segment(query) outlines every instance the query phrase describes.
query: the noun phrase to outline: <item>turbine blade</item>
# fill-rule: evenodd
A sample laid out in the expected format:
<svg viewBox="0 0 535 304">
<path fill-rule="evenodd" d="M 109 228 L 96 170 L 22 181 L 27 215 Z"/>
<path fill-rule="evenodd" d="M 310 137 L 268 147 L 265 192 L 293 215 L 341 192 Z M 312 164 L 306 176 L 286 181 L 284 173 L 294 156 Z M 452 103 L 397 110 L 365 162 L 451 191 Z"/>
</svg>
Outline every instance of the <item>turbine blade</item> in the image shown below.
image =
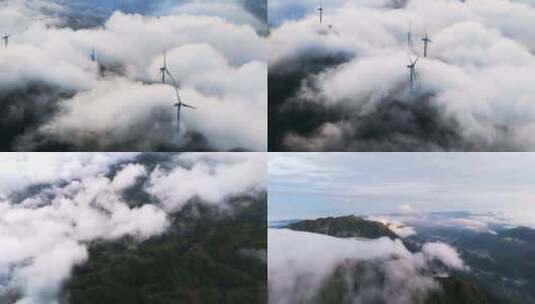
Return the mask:
<svg viewBox="0 0 535 304">
<path fill-rule="evenodd" d="M 182 106 L 187 108 L 196 109 L 198 108 L 191 106 L 187 104 L 184 104 L 183 102 Z"/>
<path fill-rule="evenodd" d="M 182 101 L 180 95 L 180 93 L 177 87 L 175 87 L 175 92 L 177 97 L 178 103 L 178 104 L 182 105 Z"/>
<path fill-rule="evenodd" d="M 179 85 L 177 81 L 174 77 L 167 68 L 166 70 L 165 68 L 165 72 L 169 77 L 172 81 L 175 88 L 179 88 Z"/>
</svg>

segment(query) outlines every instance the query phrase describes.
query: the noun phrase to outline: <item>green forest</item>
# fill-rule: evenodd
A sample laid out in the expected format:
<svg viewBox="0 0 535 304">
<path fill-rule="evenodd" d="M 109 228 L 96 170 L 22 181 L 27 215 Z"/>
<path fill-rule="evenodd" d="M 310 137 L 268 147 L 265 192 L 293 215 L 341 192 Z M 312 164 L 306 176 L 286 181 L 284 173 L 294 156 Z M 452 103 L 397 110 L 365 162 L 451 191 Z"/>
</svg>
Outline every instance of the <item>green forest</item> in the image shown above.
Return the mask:
<svg viewBox="0 0 535 304">
<path fill-rule="evenodd" d="M 76 268 L 71 279 L 66 285 L 62 296 L 63 301 L 74 304 L 98 304 L 187 303 L 267 303 L 267 225 L 266 221 L 267 207 L 267 194 L 263 193 L 258 195 L 237 197 L 230 201 L 228 209 L 212 206 L 198 202 L 193 202 L 172 216 L 172 225 L 165 234 L 140 243 L 130 239 L 123 239 L 118 242 L 96 243 L 91 246 L 89 260 L 83 265 Z"/>
</svg>

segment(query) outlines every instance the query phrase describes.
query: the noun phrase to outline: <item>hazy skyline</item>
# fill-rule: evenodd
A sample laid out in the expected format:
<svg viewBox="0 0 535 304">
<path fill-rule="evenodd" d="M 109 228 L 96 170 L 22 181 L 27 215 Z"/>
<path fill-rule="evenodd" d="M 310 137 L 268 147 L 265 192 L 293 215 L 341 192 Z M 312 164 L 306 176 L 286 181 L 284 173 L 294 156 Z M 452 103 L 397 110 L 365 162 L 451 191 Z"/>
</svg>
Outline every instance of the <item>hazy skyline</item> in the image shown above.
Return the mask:
<svg viewBox="0 0 535 304">
<path fill-rule="evenodd" d="M 511 216 L 520 216 L 528 210 L 535 210 L 533 200 L 535 196 L 535 172 L 531 169 L 535 164 L 535 155 L 523 153 L 480 153 L 476 154 L 456 153 L 332 153 L 328 154 L 310 153 L 274 153 L 269 156 L 268 173 L 269 205 L 269 221 L 300 218 L 313 218 L 321 216 L 353 214 L 372 215 L 390 213 L 406 213 L 448 211 L 468 211 L 476 213 L 485 213 L 489 212 L 506 213 Z"/>
</svg>

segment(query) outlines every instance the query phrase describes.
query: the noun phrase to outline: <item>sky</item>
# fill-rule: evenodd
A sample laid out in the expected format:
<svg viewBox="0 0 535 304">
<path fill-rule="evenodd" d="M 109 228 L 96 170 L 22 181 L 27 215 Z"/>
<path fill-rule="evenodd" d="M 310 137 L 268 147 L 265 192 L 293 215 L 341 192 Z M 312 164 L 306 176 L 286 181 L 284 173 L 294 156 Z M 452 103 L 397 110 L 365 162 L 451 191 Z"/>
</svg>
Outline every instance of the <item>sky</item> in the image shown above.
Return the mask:
<svg viewBox="0 0 535 304">
<path fill-rule="evenodd" d="M 270 153 L 268 163 L 269 221 L 279 220 L 311 218 L 352 214 L 363 215 L 375 215 L 395 213 L 402 213 L 466 211 L 476 213 L 503 213 L 513 217 L 527 217 L 535 211 L 535 173 L 532 169 L 535 165 L 535 154 L 525 153 Z"/>
</svg>

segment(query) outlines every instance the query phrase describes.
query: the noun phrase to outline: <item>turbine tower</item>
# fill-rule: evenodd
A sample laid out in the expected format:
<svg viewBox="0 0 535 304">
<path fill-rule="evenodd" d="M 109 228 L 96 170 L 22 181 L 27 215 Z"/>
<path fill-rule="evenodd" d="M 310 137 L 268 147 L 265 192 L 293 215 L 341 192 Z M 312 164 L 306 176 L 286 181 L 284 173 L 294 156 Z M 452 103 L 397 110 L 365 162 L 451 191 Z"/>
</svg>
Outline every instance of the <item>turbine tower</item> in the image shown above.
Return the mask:
<svg viewBox="0 0 535 304">
<path fill-rule="evenodd" d="M 177 108 L 177 127 L 178 133 L 180 133 L 180 129 L 181 113 L 182 107 L 193 109 L 197 109 L 196 108 L 190 105 L 183 103 L 180 97 L 180 95 L 177 87 L 175 87 L 175 89 L 177 97 L 178 102 L 173 105 Z"/>
<path fill-rule="evenodd" d="M 162 67 L 160 68 L 160 72 L 162 75 L 162 84 L 165 84 L 166 82 L 166 74 L 169 74 L 169 72 L 167 68 L 166 51 L 164 51 L 164 63 Z"/>
<path fill-rule="evenodd" d="M 429 44 L 432 43 L 432 40 L 429 38 L 427 30 L 426 29 L 425 37 L 421 39 L 424 43 L 424 57 L 427 57 L 428 47 Z"/>
<path fill-rule="evenodd" d="M 319 14 L 320 24 L 324 23 L 323 22 L 323 14 L 324 10 L 323 6 L 323 2 L 324 1 L 320 0 L 320 7 L 318 8 Z"/>
<path fill-rule="evenodd" d="M 91 61 L 94 62 L 96 61 L 96 57 L 95 50 L 93 47 L 90 57 Z"/>
<path fill-rule="evenodd" d="M 169 70 L 165 67 L 164 74 L 167 74 L 169 77 L 173 82 L 178 102 L 173 105 L 177 108 L 177 129 L 180 134 L 180 129 L 181 113 L 182 107 L 193 109 L 197 109 L 196 108 L 190 105 L 183 103 L 180 96 L 179 89 L 179 84 L 176 80 L 172 75 Z"/>
<path fill-rule="evenodd" d="M 419 59 L 419 56 L 418 56 L 413 60 L 409 55 L 409 64 L 407 67 L 410 71 L 410 89 L 412 92 L 414 84 L 416 80 L 416 75 L 415 66 Z"/>
</svg>

